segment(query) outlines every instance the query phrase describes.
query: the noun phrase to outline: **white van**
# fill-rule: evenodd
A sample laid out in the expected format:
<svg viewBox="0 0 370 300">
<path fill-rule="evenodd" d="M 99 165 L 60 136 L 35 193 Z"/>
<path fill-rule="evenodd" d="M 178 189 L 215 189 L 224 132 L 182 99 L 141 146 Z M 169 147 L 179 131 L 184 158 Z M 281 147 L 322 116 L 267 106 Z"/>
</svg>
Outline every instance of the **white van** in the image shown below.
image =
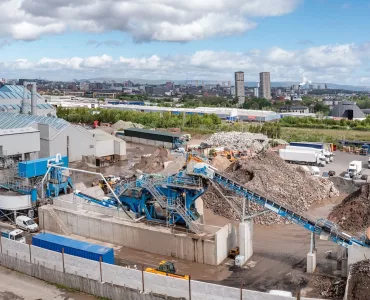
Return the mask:
<svg viewBox="0 0 370 300">
<path fill-rule="evenodd" d="M 38 225 L 30 218 L 26 216 L 18 216 L 16 219 L 16 225 L 17 227 L 29 232 L 37 232 L 39 229 Z"/>
</svg>

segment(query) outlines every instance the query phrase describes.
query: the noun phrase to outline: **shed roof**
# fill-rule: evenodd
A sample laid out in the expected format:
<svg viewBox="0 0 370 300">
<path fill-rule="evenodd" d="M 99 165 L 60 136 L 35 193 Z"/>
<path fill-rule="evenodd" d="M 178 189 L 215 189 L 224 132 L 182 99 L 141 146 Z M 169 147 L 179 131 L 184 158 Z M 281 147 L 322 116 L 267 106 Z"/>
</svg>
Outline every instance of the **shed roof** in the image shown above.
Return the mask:
<svg viewBox="0 0 370 300">
<path fill-rule="evenodd" d="M 24 86 L 22 85 L 5 85 L 1 87 L 0 88 L 0 99 L 23 99 Z M 27 98 L 31 99 L 31 93 L 28 89 L 27 92 Z M 37 93 L 37 98 L 40 99 L 43 97 L 41 95 Z"/>
<path fill-rule="evenodd" d="M 5 129 L 20 128 L 29 127 L 35 123 L 48 125 L 57 131 L 61 131 L 68 127 L 71 124 L 63 119 L 55 117 L 37 116 L 33 115 L 23 114 L 4 112 L 0 112 L 0 129 Z"/>
<path fill-rule="evenodd" d="M 23 127 L 25 128 L 20 128 L 4 129 L 0 129 L 0 136 L 9 135 L 20 134 L 29 133 L 38 132 L 40 131 L 36 129 L 31 127 Z"/>
<path fill-rule="evenodd" d="M 185 134 L 180 134 L 167 132 L 155 130 L 146 129 L 136 128 L 127 128 L 129 129 L 124 129 L 124 132 L 128 131 L 135 132 L 146 133 L 158 135 L 173 137 L 180 137 L 184 135 Z"/>
</svg>

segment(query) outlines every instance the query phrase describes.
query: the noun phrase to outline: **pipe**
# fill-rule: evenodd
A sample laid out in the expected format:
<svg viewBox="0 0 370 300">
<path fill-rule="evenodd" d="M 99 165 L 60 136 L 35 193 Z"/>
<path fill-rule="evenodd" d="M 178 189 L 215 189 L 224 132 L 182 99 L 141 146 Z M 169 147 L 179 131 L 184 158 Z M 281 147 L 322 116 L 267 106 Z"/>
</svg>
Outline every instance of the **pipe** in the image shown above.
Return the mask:
<svg viewBox="0 0 370 300">
<path fill-rule="evenodd" d="M 73 171 L 85 173 L 87 174 L 100 175 L 110 191 L 113 195 L 114 197 L 121 206 L 124 212 L 133 220 L 133 219 L 127 212 L 124 206 L 117 196 L 114 191 L 108 183 L 102 174 L 100 173 L 89 171 L 77 169 L 66 167 L 58 166 L 50 164 L 48 164 L 48 167 L 52 167 L 57 168 L 64 170 L 68 170 Z"/>
<path fill-rule="evenodd" d="M 31 98 L 31 115 L 37 115 L 37 96 L 36 83 L 34 82 L 32 83 Z"/>
<path fill-rule="evenodd" d="M 23 114 L 27 114 L 29 113 L 29 109 L 27 96 L 28 94 L 27 84 L 25 81 L 24 86 L 23 95 L 21 109 L 21 113 Z"/>
</svg>

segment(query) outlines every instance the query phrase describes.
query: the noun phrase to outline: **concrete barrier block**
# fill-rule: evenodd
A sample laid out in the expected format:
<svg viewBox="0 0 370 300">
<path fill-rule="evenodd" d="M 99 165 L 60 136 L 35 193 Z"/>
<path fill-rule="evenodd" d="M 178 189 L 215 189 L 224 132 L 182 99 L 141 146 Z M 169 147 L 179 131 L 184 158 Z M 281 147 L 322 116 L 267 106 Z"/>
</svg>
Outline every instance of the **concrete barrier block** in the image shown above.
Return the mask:
<svg viewBox="0 0 370 300">
<path fill-rule="evenodd" d="M 62 254 L 58 252 L 52 251 L 38 247 L 34 246 L 31 246 L 31 262 L 35 264 L 44 266 L 45 267 L 62 272 L 63 272 L 63 261 Z"/>
<path fill-rule="evenodd" d="M 142 272 L 138 270 L 130 269 L 114 265 L 102 263 L 103 282 L 112 283 L 118 285 L 124 286 L 135 289 L 142 290 Z"/>
<path fill-rule="evenodd" d="M 100 264 L 99 262 L 65 254 L 64 253 L 65 272 L 71 274 L 73 274 L 81 276 L 100 281 Z"/>
<path fill-rule="evenodd" d="M 15 257 L 22 260 L 30 262 L 30 252 L 29 245 L 14 241 L 7 238 L 5 238 L 1 237 L 1 239 L 2 253 L 6 254 L 12 257 Z"/>
<path fill-rule="evenodd" d="M 145 292 L 151 292 L 169 296 L 176 297 L 183 297 L 189 300 L 189 284 L 188 280 L 176 278 L 144 272 Z"/>
</svg>

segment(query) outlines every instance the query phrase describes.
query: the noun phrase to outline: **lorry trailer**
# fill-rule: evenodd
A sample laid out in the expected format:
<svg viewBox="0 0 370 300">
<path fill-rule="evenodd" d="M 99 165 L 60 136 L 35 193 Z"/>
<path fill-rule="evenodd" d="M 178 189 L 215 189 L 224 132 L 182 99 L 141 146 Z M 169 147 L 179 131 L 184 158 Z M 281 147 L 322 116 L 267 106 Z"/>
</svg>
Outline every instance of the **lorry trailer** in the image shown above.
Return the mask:
<svg viewBox="0 0 370 300">
<path fill-rule="evenodd" d="M 307 151 L 311 151 L 320 154 L 324 155 L 326 159 L 325 160 L 327 164 L 328 164 L 333 161 L 333 155 L 332 153 L 328 151 L 323 149 L 311 148 L 306 147 L 294 146 L 289 145 L 285 147 L 287 148 L 285 149 L 290 150 L 294 150 Z"/>
<path fill-rule="evenodd" d="M 110 264 L 114 264 L 114 252 L 113 248 L 103 246 L 80 241 L 53 234 L 47 233 L 41 233 L 32 237 L 32 245 L 49 250 L 62 253 L 63 252 L 66 254 L 76 256 L 87 259 L 97 261 L 101 261 Z"/>
<path fill-rule="evenodd" d="M 325 166 L 326 162 L 325 163 L 326 159 L 322 154 L 318 154 L 314 152 L 307 150 L 309 151 L 294 150 L 284 149 L 280 149 L 279 152 L 279 156 L 284 160 L 291 163 L 303 164 L 321 166 Z"/>
</svg>

